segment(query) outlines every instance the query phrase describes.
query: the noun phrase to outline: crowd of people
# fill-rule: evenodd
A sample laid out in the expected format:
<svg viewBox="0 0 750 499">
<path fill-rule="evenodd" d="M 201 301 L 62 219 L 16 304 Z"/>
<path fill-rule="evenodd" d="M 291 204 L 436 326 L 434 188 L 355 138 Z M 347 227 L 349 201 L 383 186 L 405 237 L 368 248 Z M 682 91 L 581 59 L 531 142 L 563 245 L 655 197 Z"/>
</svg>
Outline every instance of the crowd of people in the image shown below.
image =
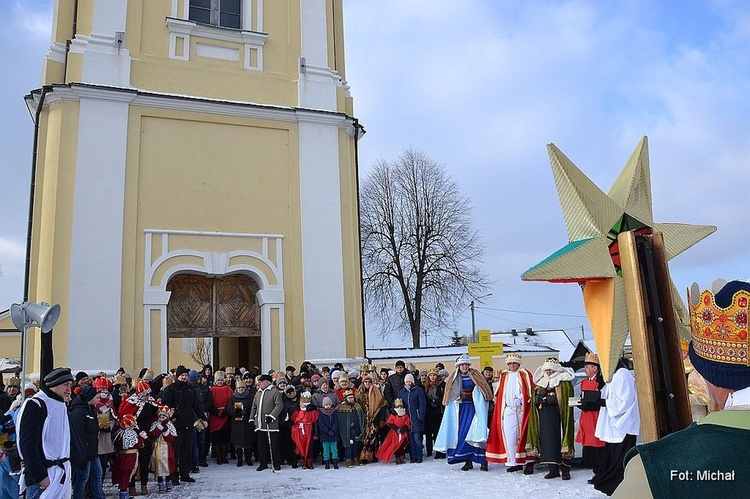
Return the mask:
<svg viewBox="0 0 750 499">
<path fill-rule="evenodd" d="M 18 378 L 11 379 L 1 398 L 7 442 L 6 454 L 18 458 L 2 460 L 2 486 L 9 491 L 26 488 L 27 497 L 69 483 L 73 498 L 104 498 L 102 484 L 109 476 L 121 499 L 171 490 L 182 483 L 195 481 L 194 475 L 211 463 L 216 465 L 255 466 L 257 471 L 288 467 L 314 469 L 316 462 L 328 469 L 350 468 L 376 462 L 404 464 L 408 453 L 410 463 L 422 463 L 427 456 L 462 465 L 461 470 L 487 470 L 490 462 L 505 464 L 506 471 L 533 474 L 536 465 L 547 465 L 546 479 L 569 479 L 574 450 L 572 373 L 551 357 L 533 374 L 521 367 L 522 359 L 516 352 L 506 355 L 507 370 L 473 369 L 469 355 L 460 355 L 451 374 L 442 363 L 422 372 L 398 360 L 392 369 L 361 365 L 359 370 L 347 371 L 342 364 L 319 368 L 310 362 L 278 372 L 260 374 L 257 369 L 227 367 L 214 371 L 210 364 L 194 371 L 184 366 L 157 375 L 146 367 L 133 377 L 121 369 L 111 376 L 57 369 L 45 377 L 41 392 L 33 383 L 25 387 L 28 402 L 22 405 Z M 586 357 L 586 378 L 582 385 L 580 426 L 576 438 L 584 447 L 584 465 L 597 472 L 590 482 L 609 494 L 622 478 L 622 456 L 635 442 L 638 426 L 635 400 L 621 401 L 631 420 L 629 425 L 603 425 L 600 417 L 621 418 L 618 406 L 610 403 L 600 412 L 606 392 L 595 354 Z M 67 431 L 49 432 L 50 425 L 64 425 Z M 23 458 L 25 472 L 16 475 L 19 459 Z M 610 442 L 620 446 L 608 454 Z"/>
</svg>

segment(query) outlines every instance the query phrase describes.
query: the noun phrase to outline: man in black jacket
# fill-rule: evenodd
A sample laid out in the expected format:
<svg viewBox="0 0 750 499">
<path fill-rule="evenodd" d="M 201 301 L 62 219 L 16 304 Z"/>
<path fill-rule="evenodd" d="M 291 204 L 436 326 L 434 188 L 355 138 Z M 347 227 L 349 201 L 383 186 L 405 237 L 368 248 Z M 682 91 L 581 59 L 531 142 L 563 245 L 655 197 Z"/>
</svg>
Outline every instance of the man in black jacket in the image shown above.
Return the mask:
<svg viewBox="0 0 750 499">
<path fill-rule="evenodd" d="M 72 400 L 69 409 L 69 418 L 72 436 L 82 446 L 85 453 L 85 463 L 72 462 L 73 466 L 73 499 L 83 499 L 86 482 L 90 480 L 90 498 L 95 499 L 104 499 L 104 494 L 102 488 L 102 470 L 98 455 L 98 427 L 97 412 L 94 407 L 95 401 L 96 389 L 89 385 L 84 385 L 81 389 L 81 393 Z"/>
<path fill-rule="evenodd" d="M 198 403 L 202 410 L 196 416 L 204 423 L 201 423 L 202 429 L 200 430 L 194 426 L 193 431 L 193 437 L 191 461 L 191 472 L 194 473 L 200 472 L 198 466 L 209 466 L 206 461 L 207 447 L 206 440 L 208 416 L 210 410 L 213 402 L 211 392 L 209 388 L 206 384 L 201 383 L 201 374 L 194 370 L 191 370 L 188 375 L 188 384 L 195 389 L 196 397 Z"/>
<path fill-rule="evenodd" d="M 404 386 L 404 379 L 406 375 L 405 368 L 405 364 L 403 360 L 398 360 L 395 365 L 395 373 L 389 376 L 386 381 L 386 385 L 384 391 L 384 396 L 390 408 L 392 408 L 394 400 L 398 397 L 398 393 Z"/>
<path fill-rule="evenodd" d="M 173 485 L 179 485 L 181 480 L 185 482 L 195 482 L 194 478 L 190 477 L 191 466 L 192 436 L 193 428 L 201 409 L 194 388 L 188 384 L 188 376 L 189 370 L 183 365 L 177 367 L 175 374 L 177 379 L 163 391 L 162 402 L 174 410 L 173 422 L 177 432 L 173 447 L 177 461 L 179 473 L 179 477 L 173 476 Z"/>
</svg>

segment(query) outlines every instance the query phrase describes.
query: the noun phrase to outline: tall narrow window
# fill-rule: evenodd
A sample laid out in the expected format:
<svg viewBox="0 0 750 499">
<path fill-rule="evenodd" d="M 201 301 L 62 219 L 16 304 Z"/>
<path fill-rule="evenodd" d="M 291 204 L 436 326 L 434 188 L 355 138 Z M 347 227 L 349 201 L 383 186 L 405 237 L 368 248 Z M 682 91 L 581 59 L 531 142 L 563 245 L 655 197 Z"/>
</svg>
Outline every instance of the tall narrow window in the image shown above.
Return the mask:
<svg viewBox="0 0 750 499">
<path fill-rule="evenodd" d="M 230 28 L 241 29 L 241 0 L 190 0 L 189 9 L 189 19 L 195 22 Z"/>
</svg>

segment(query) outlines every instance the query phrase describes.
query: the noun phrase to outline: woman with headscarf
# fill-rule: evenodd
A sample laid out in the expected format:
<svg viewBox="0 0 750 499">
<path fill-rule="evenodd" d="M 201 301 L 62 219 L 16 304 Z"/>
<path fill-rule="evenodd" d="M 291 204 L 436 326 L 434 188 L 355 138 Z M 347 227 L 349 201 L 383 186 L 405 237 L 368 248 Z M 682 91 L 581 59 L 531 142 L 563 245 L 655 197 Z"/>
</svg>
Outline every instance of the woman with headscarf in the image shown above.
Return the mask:
<svg viewBox="0 0 750 499">
<path fill-rule="evenodd" d="M 361 405 L 365 419 L 364 435 L 362 443 L 362 449 L 359 456 L 360 463 L 365 464 L 375 461 L 375 456 L 378 446 L 378 438 L 379 432 L 384 425 L 387 414 L 387 403 L 382 393 L 373 383 L 373 379 L 370 374 L 366 374 L 362 379 L 362 383 L 355 393 L 355 400 Z"/>
<path fill-rule="evenodd" d="M 434 447 L 435 451 L 446 453 L 448 465 L 463 462 L 462 470 L 467 471 L 473 468 L 473 462 L 479 463 L 482 471 L 488 471 L 485 449 L 488 435 L 487 421 L 489 402 L 493 397 L 492 391 L 481 372 L 471 368 L 471 359 L 467 354 L 463 354 L 455 361 L 456 371 L 447 378 L 443 403 L 445 411 Z"/>
<path fill-rule="evenodd" d="M 534 375 L 534 382 L 536 386 L 534 393 L 534 410 L 531 417 L 536 416 L 536 425 L 530 423 L 529 442 L 539 455 L 539 464 L 547 464 L 549 471 L 543 478 L 548 479 L 560 477 L 564 480 L 570 480 L 570 460 L 574 455 L 574 429 L 573 408 L 569 404 L 569 399 L 573 396 L 572 373 L 561 366 L 558 359 L 552 357 L 547 359 L 536 371 Z"/>
</svg>

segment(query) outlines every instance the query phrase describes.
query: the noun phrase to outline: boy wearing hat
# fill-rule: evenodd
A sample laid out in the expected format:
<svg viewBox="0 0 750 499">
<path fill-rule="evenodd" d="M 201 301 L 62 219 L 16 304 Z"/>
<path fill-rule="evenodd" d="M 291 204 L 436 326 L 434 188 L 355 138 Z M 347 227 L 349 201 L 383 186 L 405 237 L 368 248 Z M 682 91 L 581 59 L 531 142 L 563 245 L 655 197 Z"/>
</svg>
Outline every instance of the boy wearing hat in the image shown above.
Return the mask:
<svg viewBox="0 0 750 499">
<path fill-rule="evenodd" d="M 353 390 L 346 390 L 343 395 L 345 399 L 338 409 L 339 423 L 339 429 L 345 456 L 345 466 L 348 468 L 354 466 L 356 459 L 358 465 L 359 444 L 362 439 L 364 431 L 364 415 L 361 406 L 355 400 L 355 394 Z"/>
<path fill-rule="evenodd" d="M 530 417 L 532 410 L 532 396 L 534 385 L 530 371 L 521 368 L 522 360 L 520 354 L 513 352 L 507 355 L 505 361 L 508 368 L 501 373 L 498 384 L 495 401 L 496 407 L 490 426 L 490 431 L 487 446 L 487 457 L 488 461 L 505 464 L 507 473 L 519 471 L 526 465 L 525 474 L 533 473 L 533 458 L 526 453 L 526 444 Z"/>
<path fill-rule="evenodd" d="M 584 467 L 591 468 L 595 475 L 598 471 L 599 464 L 606 443 L 595 436 L 595 432 L 599 413 L 602 406 L 601 391 L 605 385 L 600 369 L 598 354 L 587 352 L 584 358 L 584 370 L 587 376 L 581 383 L 581 400 L 579 408 L 582 412 L 579 419 L 579 426 L 575 441 L 582 445 L 582 463 Z"/>
<path fill-rule="evenodd" d="M 327 395 L 322 398 L 317 425 L 319 438 L 322 446 L 324 469 L 330 469 L 331 464 L 335 469 L 339 469 L 338 464 L 339 459 L 337 442 L 339 434 L 338 417 L 336 409 L 333 404 L 335 398 L 331 395 Z"/>
<path fill-rule="evenodd" d="M 153 422 L 150 428 L 149 435 L 153 443 L 152 460 L 151 458 L 150 468 L 157 477 L 158 487 L 158 493 L 169 492 L 172 488 L 172 481 L 168 478 L 177 471 L 176 466 L 174 450 L 172 446 L 174 441 L 177 436 L 177 431 L 170 419 L 172 414 L 171 410 L 166 404 L 158 407 L 158 416 L 157 420 Z"/>
<path fill-rule="evenodd" d="M 26 491 L 26 498 L 36 498 L 46 491 L 46 497 L 63 497 L 71 495 L 70 430 L 66 403 L 71 400 L 71 392 L 74 378 L 69 368 L 56 368 L 45 376 L 41 391 L 25 401 L 19 412 L 17 420 L 17 435 L 19 455 L 24 460 L 25 471 L 20 484 L 20 492 Z"/>
</svg>

